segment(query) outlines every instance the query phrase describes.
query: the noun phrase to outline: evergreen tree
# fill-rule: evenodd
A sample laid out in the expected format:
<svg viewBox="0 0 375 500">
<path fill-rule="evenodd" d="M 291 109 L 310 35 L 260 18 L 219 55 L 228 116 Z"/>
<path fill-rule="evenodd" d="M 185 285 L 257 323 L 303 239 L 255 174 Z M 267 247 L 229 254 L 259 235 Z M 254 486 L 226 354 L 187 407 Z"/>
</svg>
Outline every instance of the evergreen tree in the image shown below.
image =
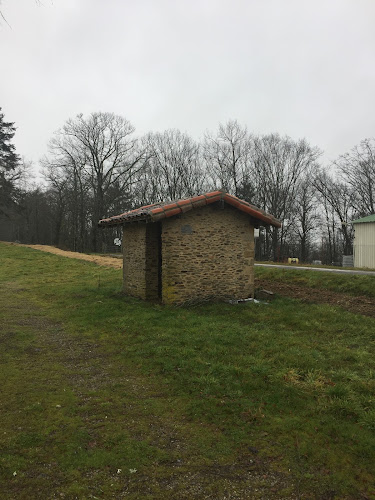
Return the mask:
<svg viewBox="0 0 375 500">
<path fill-rule="evenodd" d="M 15 183 L 19 176 L 19 168 L 20 158 L 16 153 L 14 144 L 12 142 L 15 132 L 14 123 L 4 121 L 4 114 L 2 113 L 0 107 L 0 213 L 6 214 L 9 208 L 13 205 L 15 196 L 17 191 L 15 187 Z"/>
</svg>

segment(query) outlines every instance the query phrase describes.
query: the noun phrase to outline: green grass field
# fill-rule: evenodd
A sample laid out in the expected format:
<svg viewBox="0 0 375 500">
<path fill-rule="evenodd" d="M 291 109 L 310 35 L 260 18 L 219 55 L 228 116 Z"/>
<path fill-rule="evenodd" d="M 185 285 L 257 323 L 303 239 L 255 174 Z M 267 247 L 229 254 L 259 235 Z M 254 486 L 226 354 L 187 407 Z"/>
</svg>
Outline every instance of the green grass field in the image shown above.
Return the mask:
<svg viewBox="0 0 375 500">
<path fill-rule="evenodd" d="M 375 498 L 375 320 L 326 305 L 308 304 L 281 297 L 269 304 L 214 305 L 186 308 L 171 308 L 127 298 L 121 294 L 122 275 L 121 271 L 16 246 L 0 244 L 0 499 L 27 498 L 275 498 L 364 499 Z M 340 276 L 336 286 L 352 292 L 375 296 L 375 279 L 359 276 L 353 288 L 353 277 Z M 310 278 L 314 287 L 325 286 L 324 277 L 333 288 L 335 276 Z"/>
<path fill-rule="evenodd" d="M 271 267 L 256 267 L 256 277 L 263 278 L 269 280 L 275 280 L 302 286 L 309 288 L 316 289 L 330 290 L 330 291 L 349 294 L 355 296 L 366 296 L 371 298 L 375 298 L 375 276 L 367 275 L 353 275 L 339 274 L 328 272 L 298 271 L 291 269 L 287 269 Z"/>
</svg>

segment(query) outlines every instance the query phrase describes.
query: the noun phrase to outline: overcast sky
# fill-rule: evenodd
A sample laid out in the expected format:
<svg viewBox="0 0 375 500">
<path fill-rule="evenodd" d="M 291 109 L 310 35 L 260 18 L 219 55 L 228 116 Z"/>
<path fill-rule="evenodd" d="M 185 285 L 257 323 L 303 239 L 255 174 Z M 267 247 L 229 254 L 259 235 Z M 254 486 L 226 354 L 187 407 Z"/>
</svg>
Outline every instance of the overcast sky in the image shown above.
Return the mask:
<svg viewBox="0 0 375 500">
<path fill-rule="evenodd" d="M 302 137 L 325 151 L 324 161 L 328 162 L 351 148 L 363 138 L 375 136 L 375 0 L 52 0 L 0 0 L 2 12 L 7 22 L 0 22 L 0 105 L 7 121 L 14 121 L 17 127 L 15 142 L 18 152 L 38 165 L 39 158 L 45 154 L 48 139 L 68 118 L 96 111 L 110 111 L 124 116 L 132 122 L 138 134 L 176 127 L 198 139 L 208 130 L 215 130 L 220 122 L 236 119 L 254 133 L 276 132 L 297 139 Z"/>
</svg>

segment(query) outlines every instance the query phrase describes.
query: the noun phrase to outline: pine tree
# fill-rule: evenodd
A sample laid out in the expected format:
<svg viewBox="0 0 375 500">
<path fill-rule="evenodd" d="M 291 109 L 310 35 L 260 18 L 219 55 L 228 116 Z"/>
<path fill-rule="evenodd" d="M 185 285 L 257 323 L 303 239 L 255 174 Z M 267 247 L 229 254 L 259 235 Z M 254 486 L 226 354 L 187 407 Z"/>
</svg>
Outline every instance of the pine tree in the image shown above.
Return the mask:
<svg viewBox="0 0 375 500">
<path fill-rule="evenodd" d="M 19 168 L 20 159 L 16 152 L 14 144 L 12 142 L 15 132 L 15 128 L 14 123 L 4 121 L 4 114 L 2 113 L 0 107 L 0 213 L 6 213 L 8 208 L 13 205 L 16 193 L 15 182 L 19 176 Z"/>
</svg>

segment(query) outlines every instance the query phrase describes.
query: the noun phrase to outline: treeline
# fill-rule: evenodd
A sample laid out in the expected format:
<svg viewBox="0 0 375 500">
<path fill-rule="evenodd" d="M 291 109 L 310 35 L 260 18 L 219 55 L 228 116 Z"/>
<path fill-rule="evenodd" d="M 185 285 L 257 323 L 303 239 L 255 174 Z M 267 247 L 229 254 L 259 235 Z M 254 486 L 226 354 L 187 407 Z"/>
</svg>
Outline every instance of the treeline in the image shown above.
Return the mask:
<svg viewBox="0 0 375 500">
<path fill-rule="evenodd" d="M 282 260 L 288 256 L 299 257 L 302 262 L 320 260 L 324 263 L 340 262 L 343 254 L 351 254 L 353 235 L 351 220 L 375 212 L 375 140 L 365 139 L 350 152 L 339 157 L 331 166 L 324 168 L 319 162 L 322 152 L 303 139 L 295 140 L 278 134 L 254 135 L 236 121 L 230 121 L 219 126 L 216 132 L 206 133 L 201 141 L 196 141 L 187 134 L 174 129 L 138 137 L 132 124 L 123 117 L 110 113 L 93 113 L 87 117 L 81 115 L 67 121 L 50 141 L 47 155 L 40 161 L 47 184 L 40 186 L 26 182 L 18 156 L 12 165 L 6 166 L 6 161 L 0 163 L 0 217 L 11 226 L 11 239 L 23 242 L 47 244 L 77 251 L 100 252 L 113 250 L 113 239 L 121 235 L 115 231 L 103 231 L 97 227 L 98 220 L 142 205 L 187 197 L 215 189 L 222 189 L 252 203 L 272 214 L 283 222 L 282 229 L 261 228 L 256 250 L 258 259 Z M 9 146 L 14 133 L 14 124 L 4 122 L 2 114 L 1 130 L 9 132 L 2 144 Z"/>
</svg>

